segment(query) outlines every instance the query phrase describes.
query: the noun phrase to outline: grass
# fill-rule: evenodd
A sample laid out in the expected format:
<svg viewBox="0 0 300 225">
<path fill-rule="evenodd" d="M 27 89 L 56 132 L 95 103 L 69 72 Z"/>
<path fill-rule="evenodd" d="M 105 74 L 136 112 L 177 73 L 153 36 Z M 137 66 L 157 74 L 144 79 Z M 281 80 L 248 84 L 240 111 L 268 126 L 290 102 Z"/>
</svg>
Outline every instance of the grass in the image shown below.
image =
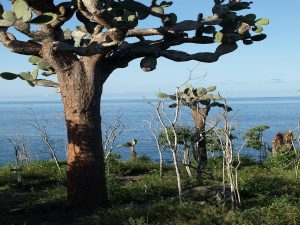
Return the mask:
<svg viewBox="0 0 300 225">
<path fill-rule="evenodd" d="M 215 191 L 205 191 L 191 195 L 187 194 L 182 205 L 178 204 L 175 174 L 172 165 L 165 165 L 163 178 L 159 177 L 159 165 L 145 158 L 139 158 L 133 161 L 123 161 L 113 156 L 108 163 L 107 168 L 109 172 L 107 179 L 109 198 L 111 205 L 110 209 L 99 209 L 91 211 L 82 211 L 69 209 L 66 199 L 66 177 L 64 172 L 60 174 L 53 162 L 44 161 L 34 162 L 22 168 L 22 185 L 16 183 L 16 175 L 11 172 L 12 165 L 0 168 L 0 224 L 73 224 L 77 225 L 93 224 L 98 225 L 115 224 L 136 225 L 153 224 L 188 225 L 205 224 L 269 224 L 275 225 L 284 224 L 300 224 L 300 180 L 295 178 L 294 170 L 280 167 L 273 167 L 261 165 L 250 159 L 244 158 L 239 174 L 239 182 L 242 199 L 242 206 L 237 210 L 233 211 L 222 201 L 215 199 Z M 201 183 L 205 185 L 221 185 L 218 181 L 222 176 L 222 159 L 214 158 L 209 160 L 206 170 L 208 174 Z M 197 180 L 189 179 L 182 167 L 183 185 L 185 191 L 198 184 Z M 66 168 L 65 162 L 60 162 L 63 172 Z"/>
</svg>

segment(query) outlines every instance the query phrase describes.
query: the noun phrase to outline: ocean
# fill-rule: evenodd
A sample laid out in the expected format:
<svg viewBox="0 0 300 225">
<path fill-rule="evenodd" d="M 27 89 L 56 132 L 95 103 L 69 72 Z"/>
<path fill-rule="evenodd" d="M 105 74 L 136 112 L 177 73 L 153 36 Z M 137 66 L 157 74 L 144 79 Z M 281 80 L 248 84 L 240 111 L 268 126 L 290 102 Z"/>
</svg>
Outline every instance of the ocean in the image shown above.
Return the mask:
<svg viewBox="0 0 300 225">
<path fill-rule="evenodd" d="M 65 149 L 66 143 L 66 131 L 63 113 L 63 106 L 61 102 L 57 101 L 0 101 L 0 166 L 14 162 L 15 158 L 14 143 L 17 140 L 22 140 L 29 150 L 31 160 L 46 159 L 51 158 L 47 150 L 38 131 L 33 125 L 38 125 L 46 131 L 59 159 L 66 159 L 66 153 Z M 250 128 L 260 125 L 266 125 L 271 128 L 265 132 L 265 140 L 270 144 L 275 134 L 281 131 L 292 130 L 295 135 L 299 135 L 300 107 L 300 97 L 263 97 L 259 98 L 234 98 L 228 99 L 228 103 L 234 110 L 229 114 L 234 126 L 234 131 L 237 137 L 241 137 Z M 127 142 L 134 138 L 138 141 L 136 148 L 138 155 L 147 155 L 156 161 L 158 157 L 155 142 L 146 121 L 153 121 L 153 127 L 156 131 L 158 123 L 155 120 L 155 114 L 152 108 L 142 99 L 118 100 L 115 99 L 111 100 L 103 100 L 101 110 L 103 124 L 112 124 L 117 115 L 121 115 L 120 119 L 124 125 L 124 131 L 116 138 L 114 152 L 120 154 L 122 158 L 129 159 L 129 149 L 116 146 Z M 179 119 L 180 124 L 194 125 L 188 108 L 183 108 Z M 210 113 L 210 120 L 216 120 L 219 116 L 220 110 L 213 108 Z M 252 155 L 257 158 L 258 152 L 249 149 L 245 149 L 244 154 Z M 172 114 L 172 110 L 167 111 Z M 151 101 L 156 104 L 155 100 Z"/>
</svg>

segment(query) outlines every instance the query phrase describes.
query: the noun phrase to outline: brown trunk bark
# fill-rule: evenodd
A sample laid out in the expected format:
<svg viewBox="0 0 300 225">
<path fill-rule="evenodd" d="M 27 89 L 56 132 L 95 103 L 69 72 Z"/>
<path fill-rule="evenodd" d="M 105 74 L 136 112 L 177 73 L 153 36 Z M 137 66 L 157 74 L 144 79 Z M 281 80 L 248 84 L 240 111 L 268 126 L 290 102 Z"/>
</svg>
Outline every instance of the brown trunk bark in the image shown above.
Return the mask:
<svg viewBox="0 0 300 225">
<path fill-rule="evenodd" d="M 199 109 L 194 109 L 192 110 L 192 114 L 194 121 L 198 139 L 196 143 L 197 145 L 194 153 L 194 157 L 197 162 L 197 178 L 201 178 L 201 172 L 206 165 L 207 161 L 207 157 L 206 138 L 205 130 L 206 120 L 209 109 L 207 108 L 197 108 Z"/>
<path fill-rule="evenodd" d="M 108 205 L 108 201 L 106 185 L 104 157 L 102 142 L 100 108 L 100 100 L 102 92 L 102 87 L 108 75 L 102 72 L 91 59 L 89 60 L 78 62 L 69 70 L 58 73 L 58 77 L 60 84 L 61 94 L 63 99 L 68 138 L 67 161 L 67 186 L 68 198 L 72 207 L 86 208 L 105 207 Z"/>
</svg>

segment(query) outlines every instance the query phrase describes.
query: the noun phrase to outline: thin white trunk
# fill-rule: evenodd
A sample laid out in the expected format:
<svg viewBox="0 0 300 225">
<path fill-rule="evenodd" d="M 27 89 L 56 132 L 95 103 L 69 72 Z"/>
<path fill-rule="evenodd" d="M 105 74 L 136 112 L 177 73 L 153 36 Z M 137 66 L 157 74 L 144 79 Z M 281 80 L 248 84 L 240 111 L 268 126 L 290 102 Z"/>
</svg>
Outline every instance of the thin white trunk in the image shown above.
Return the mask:
<svg viewBox="0 0 300 225">
<path fill-rule="evenodd" d="M 180 172 L 178 166 L 177 159 L 177 155 L 175 150 L 171 150 L 172 152 L 173 160 L 176 173 L 177 180 L 178 192 L 178 196 L 180 204 L 182 203 L 182 190 L 181 177 Z"/>
</svg>

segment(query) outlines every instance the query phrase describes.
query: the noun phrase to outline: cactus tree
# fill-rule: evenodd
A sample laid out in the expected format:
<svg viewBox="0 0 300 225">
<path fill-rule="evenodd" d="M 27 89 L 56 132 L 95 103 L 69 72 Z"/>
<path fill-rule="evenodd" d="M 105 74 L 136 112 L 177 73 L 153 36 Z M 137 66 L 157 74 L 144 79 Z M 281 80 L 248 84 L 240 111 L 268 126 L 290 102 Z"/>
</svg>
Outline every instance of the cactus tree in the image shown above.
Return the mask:
<svg viewBox="0 0 300 225">
<path fill-rule="evenodd" d="M 108 205 L 101 135 L 100 101 L 103 85 L 112 72 L 119 68 L 127 67 L 130 61 L 137 59 L 141 59 L 140 67 L 146 72 L 154 70 L 157 65 L 157 58 L 162 57 L 178 62 L 194 60 L 209 63 L 215 62 L 222 56 L 237 50 L 237 41 L 242 41 L 246 44 L 251 44 L 256 41 L 263 40 L 266 36 L 261 33 L 263 25 L 269 22 L 265 19 L 256 19 L 255 14 L 239 15 L 239 11 L 250 7 L 250 2 L 231 0 L 215 0 L 211 16 L 205 19 L 201 13 L 190 20 L 178 21 L 175 13 L 170 10 L 172 3 L 168 1 L 104 0 L 67 0 L 63 1 L 45 0 L 14 0 L 0 2 L 0 42 L 12 52 L 30 56 L 30 62 L 38 67 L 39 71 L 28 72 L 16 74 L 2 73 L 1 77 L 9 80 L 21 78 L 32 86 L 39 85 L 59 88 L 63 100 L 68 137 L 68 154 L 67 185 L 68 197 L 73 207 L 93 207 Z M 201 52 L 192 54 L 174 49 L 177 45 L 192 43 L 196 45 L 218 43 L 214 52 Z M 148 28 L 139 25 L 141 20 L 155 17 L 158 24 Z M 74 31 L 62 27 L 73 27 L 76 17 L 78 25 Z M 57 76 L 58 83 L 46 78 L 51 75 Z M 67 26 L 67 22 L 71 22 L 71 26 Z M 16 35 L 19 31 L 22 35 Z"/>
<path fill-rule="evenodd" d="M 194 138 L 194 144 L 195 146 L 193 154 L 194 158 L 197 162 L 197 176 L 199 179 L 201 175 L 201 171 L 205 166 L 207 162 L 207 154 L 206 127 L 206 123 L 208 114 L 212 107 L 219 107 L 223 108 L 227 107 L 227 111 L 232 109 L 221 102 L 220 101 L 224 99 L 219 94 L 214 94 L 215 89 L 216 91 L 216 86 L 211 86 L 206 88 L 202 87 L 194 88 L 190 85 L 186 85 L 185 89 L 182 92 L 178 91 L 176 95 L 169 95 L 161 92 L 156 95 L 160 98 L 170 98 L 171 100 L 175 100 L 179 97 L 179 104 L 189 107 L 191 110 L 191 114 L 193 118 L 195 126 L 196 132 L 196 138 Z M 172 108 L 176 107 L 178 103 L 173 103 L 168 107 Z"/>
<path fill-rule="evenodd" d="M 135 150 L 135 145 L 137 144 L 137 140 L 136 139 L 132 139 L 131 141 L 124 144 L 118 145 L 118 147 L 124 147 L 129 148 L 130 152 L 130 159 L 132 160 L 136 159 L 137 154 Z"/>
</svg>

